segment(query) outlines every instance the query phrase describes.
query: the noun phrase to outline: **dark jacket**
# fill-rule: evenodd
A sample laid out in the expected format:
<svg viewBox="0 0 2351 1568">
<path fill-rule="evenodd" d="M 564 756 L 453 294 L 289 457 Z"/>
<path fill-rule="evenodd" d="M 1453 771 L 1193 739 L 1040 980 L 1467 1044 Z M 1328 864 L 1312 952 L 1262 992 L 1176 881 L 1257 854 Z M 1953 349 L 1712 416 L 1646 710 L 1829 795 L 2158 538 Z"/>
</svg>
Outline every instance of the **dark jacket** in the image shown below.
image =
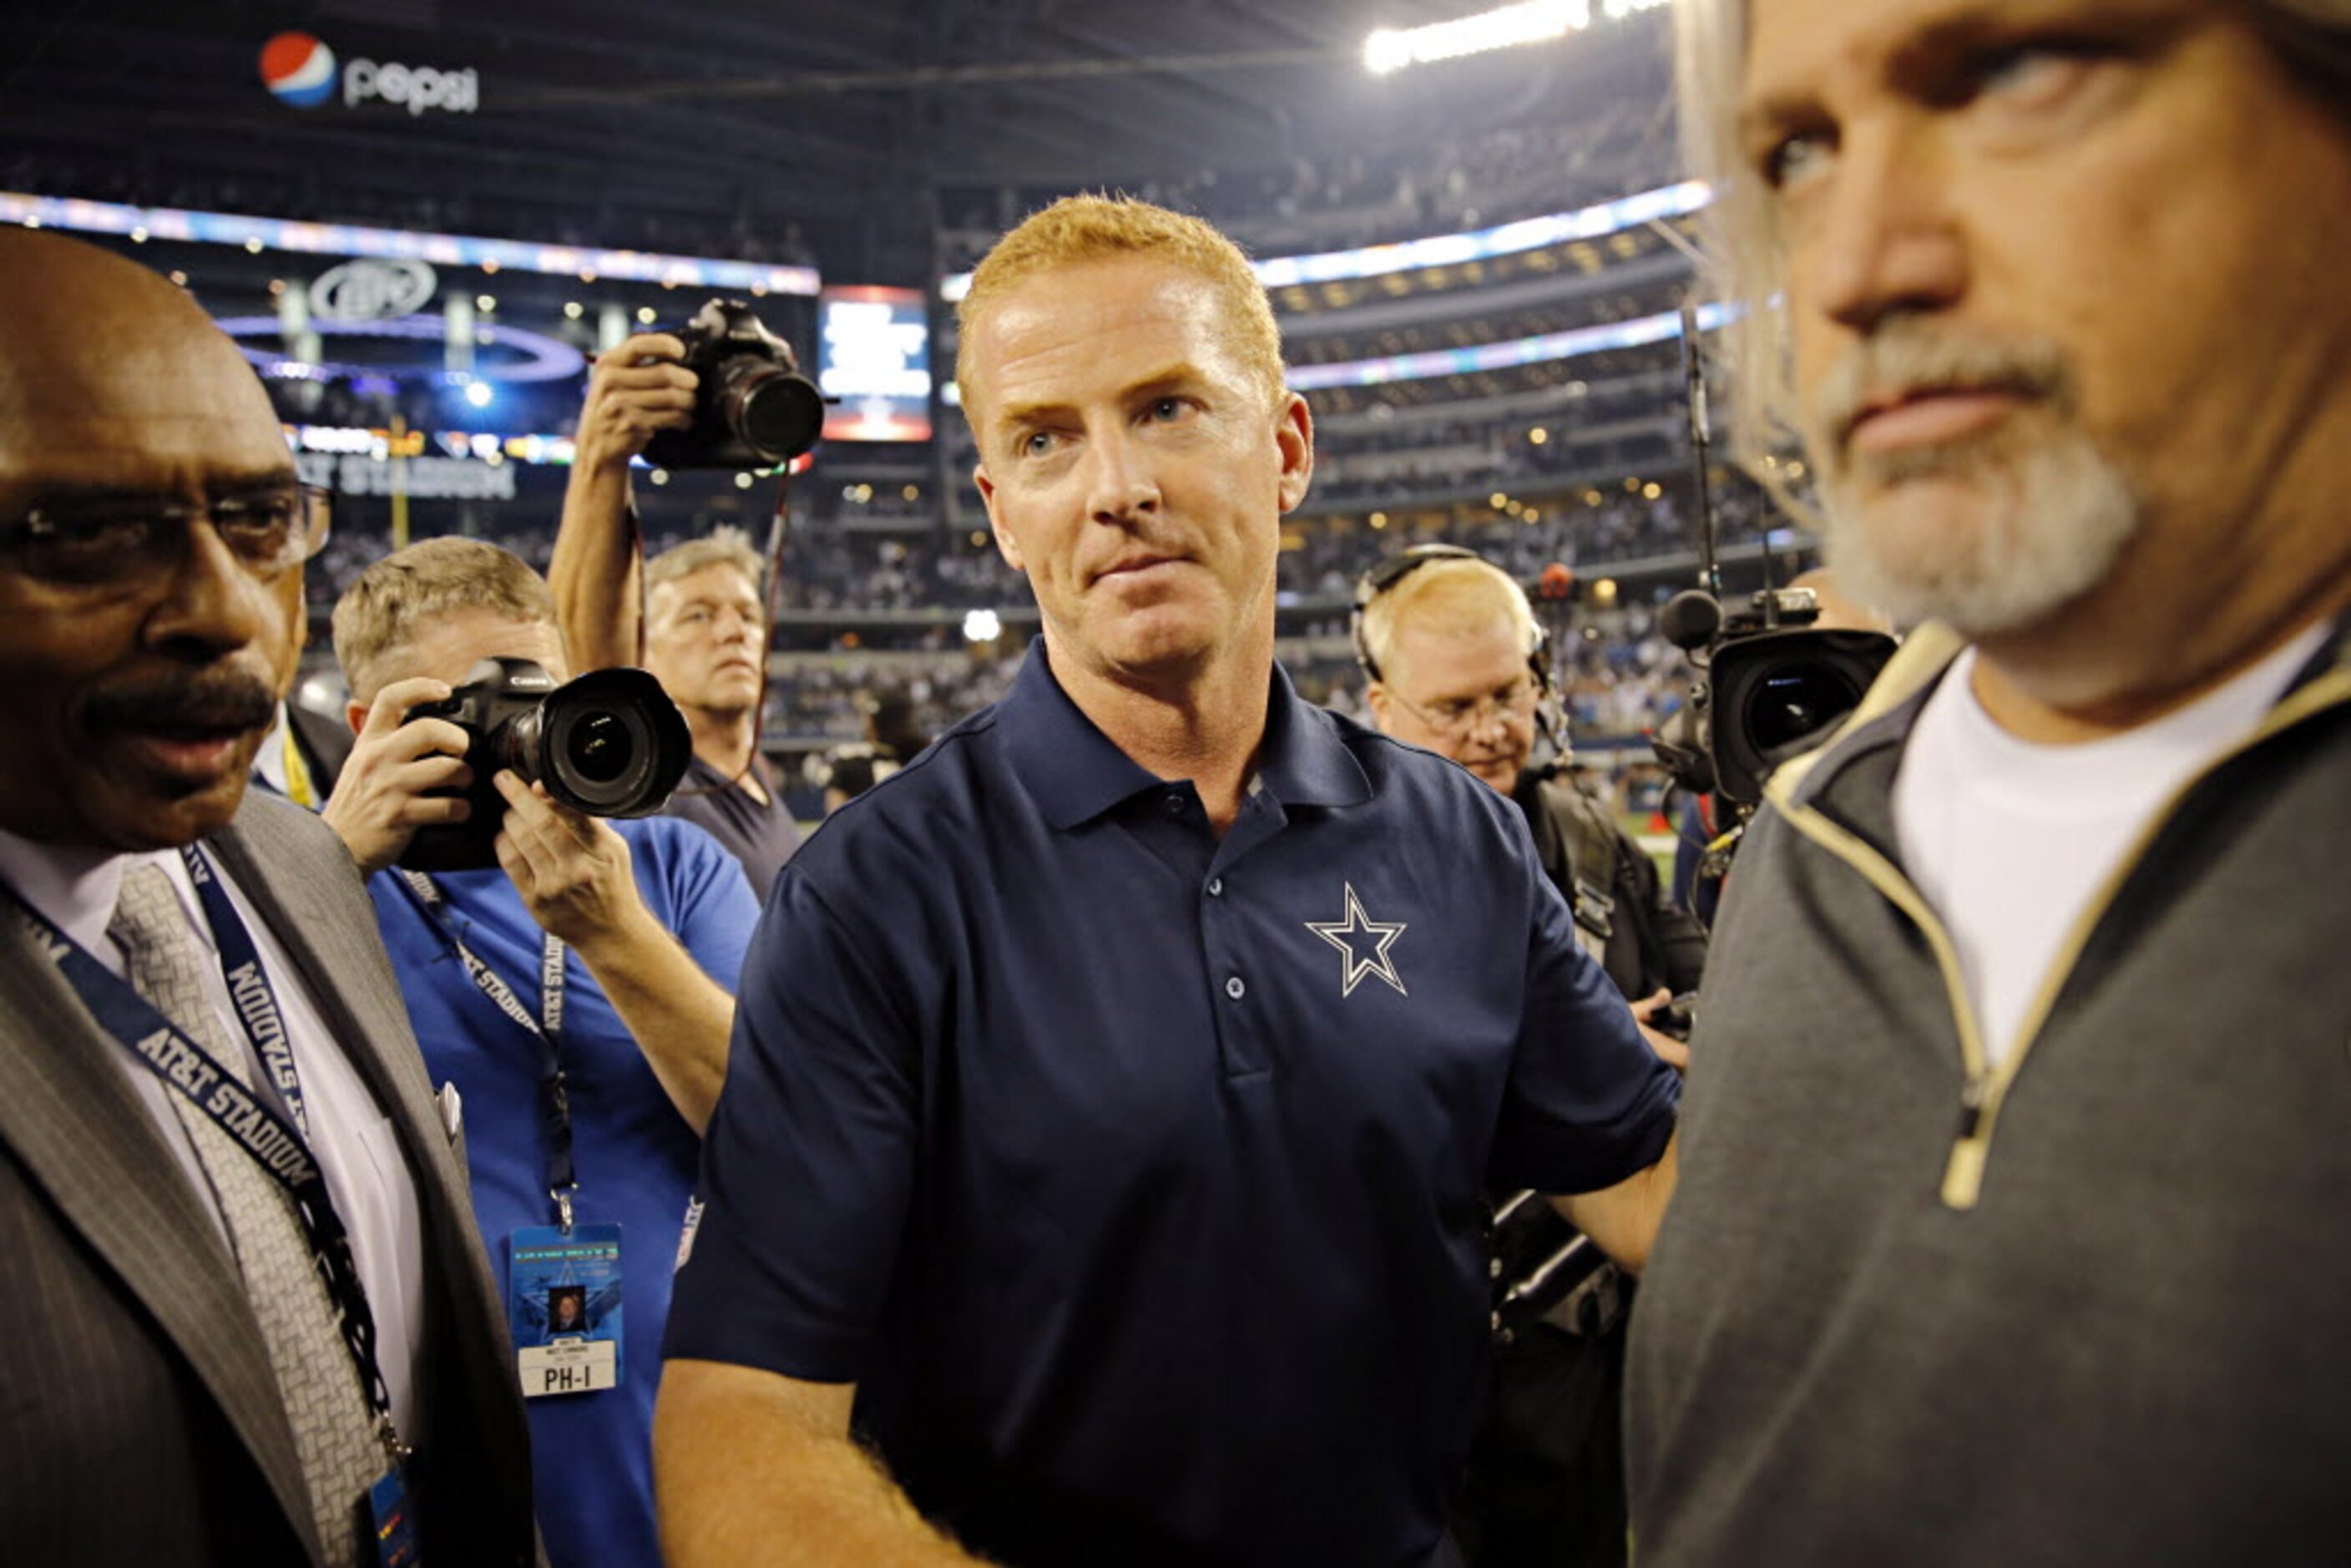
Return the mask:
<svg viewBox="0 0 2351 1568">
<path fill-rule="evenodd" d="M 1677 994 L 1697 988 L 1705 962 L 1707 935 L 1693 916 L 1667 901 L 1654 861 L 1610 817 L 1605 808 L 1567 777 L 1540 768 L 1524 769 L 1511 797 L 1526 818 L 1544 870 L 1578 917 L 1579 929 L 1598 937 L 1602 965 L 1626 998 L 1638 1001 L 1662 987 Z"/>
</svg>

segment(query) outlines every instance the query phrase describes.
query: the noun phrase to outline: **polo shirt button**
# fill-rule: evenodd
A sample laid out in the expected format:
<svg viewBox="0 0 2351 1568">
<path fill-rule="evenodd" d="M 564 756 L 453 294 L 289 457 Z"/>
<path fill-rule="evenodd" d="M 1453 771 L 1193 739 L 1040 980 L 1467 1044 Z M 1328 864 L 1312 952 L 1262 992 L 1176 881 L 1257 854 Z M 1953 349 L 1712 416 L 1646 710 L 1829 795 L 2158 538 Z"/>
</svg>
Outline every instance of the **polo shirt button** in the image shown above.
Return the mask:
<svg viewBox="0 0 2351 1568">
<path fill-rule="evenodd" d="M 1179 793 L 1170 793 L 1163 799 L 1163 811 L 1168 818 L 1178 818 L 1184 814 L 1186 808 L 1185 797 Z"/>
<path fill-rule="evenodd" d="M 1223 883 L 1220 877 L 1212 877 L 1207 884 L 1207 892 L 1212 897 L 1220 897 L 1223 891 Z"/>
<path fill-rule="evenodd" d="M 1228 979 L 1226 989 L 1228 996 L 1236 1001 L 1241 999 L 1246 991 L 1246 984 L 1240 977 L 1233 976 Z"/>
</svg>

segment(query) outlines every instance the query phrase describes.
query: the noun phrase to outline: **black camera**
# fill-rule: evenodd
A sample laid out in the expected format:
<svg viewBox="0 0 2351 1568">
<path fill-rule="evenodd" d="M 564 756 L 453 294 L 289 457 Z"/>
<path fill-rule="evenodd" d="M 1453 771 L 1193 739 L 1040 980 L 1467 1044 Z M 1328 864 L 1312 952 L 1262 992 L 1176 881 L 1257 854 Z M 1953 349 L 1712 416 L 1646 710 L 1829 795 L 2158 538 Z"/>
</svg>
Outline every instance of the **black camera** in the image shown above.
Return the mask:
<svg viewBox="0 0 2351 1568">
<path fill-rule="evenodd" d="M 1647 1020 L 1648 1028 L 1677 1040 L 1688 1041 L 1695 1026 L 1698 994 L 1694 991 L 1686 991 L 1677 995 L 1651 1013 Z"/>
<path fill-rule="evenodd" d="M 1820 612 L 1817 596 L 1808 588 L 1756 591 L 1747 611 L 1725 616 L 1718 601 L 1701 590 L 1686 591 L 1667 603 L 1659 619 L 1666 638 L 1692 654 L 1703 673 L 1687 703 L 1653 738 L 1653 748 L 1677 783 L 1698 793 L 1714 792 L 1738 806 L 1751 807 L 1761 801 L 1765 781 L 1775 767 L 1805 750 L 1857 706 L 1896 645 L 1893 638 L 1875 632 L 1813 629 Z"/>
<path fill-rule="evenodd" d="M 660 811 L 683 777 L 691 758 L 691 736 L 684 717 L 652 674 L 624 667 L 594 672 L 559 686 L 540 664 L 522 658 L 495 658 L 480 661 L 449 699 L 412 707 L 405 720 L 437 716 L 459 725 L 469 736 L 465 760 L 474 773 L 471 785 L 454 793 L 472 802 L 467 821 L 421 828 L 397 863 L 427 872 L 482 869 L 497 864 L 495 843 L 507 807 L 493 780 L 499 768 L 512 769 L 526 784 L 543 781 L 552 798 L 580 812 L 601 817 L 643 817 Z"/>
<path fill-rule="evenodd" d="M 662 431 L 648 444 L 643 456 L 653 466 L 675 469 L 744 469 L 777 466 L 807 453 L 820 436 L 825 416 L 824 399 L 816 385 L 801 374 L 794 350 L 739 300 L 712 299 L 675 333 L 687 346 L 682 363 L 697 375 L 696 402 L 691 424 L 683 431 Z"/>
</svg>

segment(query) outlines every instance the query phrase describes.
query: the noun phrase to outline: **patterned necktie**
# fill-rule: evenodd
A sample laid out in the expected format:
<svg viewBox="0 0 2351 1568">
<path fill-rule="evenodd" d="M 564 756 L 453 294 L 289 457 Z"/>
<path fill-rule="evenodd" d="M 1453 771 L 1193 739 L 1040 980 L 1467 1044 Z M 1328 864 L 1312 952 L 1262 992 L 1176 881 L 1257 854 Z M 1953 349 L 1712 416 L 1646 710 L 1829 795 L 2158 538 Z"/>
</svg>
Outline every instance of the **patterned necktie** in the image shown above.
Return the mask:
<svg viewBox="0 0 2351 1568">
<path fill-rule="evenodd" d="M 360 1563 L 359 1518 L 359 1501 L 386 1467 L 371 1406 L 342 1335 L 336 1312 L 287 1191 L 212 1120 L 175 1090 L 167 1095 L 192 1139 L 214 1191 L 269 1354 L 298 1447 L 326 1559 L 330 1563 Z M 129 977 L 137 990 L 241 1082 L 251 1082 L 247 1051 L 228 1042 L 226 1028 L 204 992 L 201 948 L 187 926 L 183 906 L 165 873 L 150 862 L 128 869 L 109 933 L 126 956 Z"/>
</svg>

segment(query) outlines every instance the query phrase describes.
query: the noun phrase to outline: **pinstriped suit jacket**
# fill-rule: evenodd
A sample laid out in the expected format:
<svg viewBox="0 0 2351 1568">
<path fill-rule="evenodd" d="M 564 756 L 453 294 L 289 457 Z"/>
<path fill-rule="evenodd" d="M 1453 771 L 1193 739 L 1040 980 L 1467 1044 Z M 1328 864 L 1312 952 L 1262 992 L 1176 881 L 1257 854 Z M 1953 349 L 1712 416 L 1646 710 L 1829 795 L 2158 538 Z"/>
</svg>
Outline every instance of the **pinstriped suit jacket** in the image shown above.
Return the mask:
<svg viewBox="0 0 2351 1568">
<path fill-rule="evenodd" d="M 109 1054 L 120 1051 L 15 920 L 0 920 L 0 1556 L 15 1568 L 123 1563 L 308 1564 L 319 1558 L 299 1465 L 261 1336 L 233 1261 L 160 1134 Z M 423 1541 L 435 1567 L 533 1562 L 528 1437 L 497 1297 L 474 1223 L 462 1163 L 444 1132 L 363 884 L 339 840 L 309 813 L 256 789 L 229 829 L 207 843 L 287 948 L 329 1023 L 398 1131 L 421 1201 L 427 1279 L 424 1339 L 418 1364 Z"/>
</svg>

